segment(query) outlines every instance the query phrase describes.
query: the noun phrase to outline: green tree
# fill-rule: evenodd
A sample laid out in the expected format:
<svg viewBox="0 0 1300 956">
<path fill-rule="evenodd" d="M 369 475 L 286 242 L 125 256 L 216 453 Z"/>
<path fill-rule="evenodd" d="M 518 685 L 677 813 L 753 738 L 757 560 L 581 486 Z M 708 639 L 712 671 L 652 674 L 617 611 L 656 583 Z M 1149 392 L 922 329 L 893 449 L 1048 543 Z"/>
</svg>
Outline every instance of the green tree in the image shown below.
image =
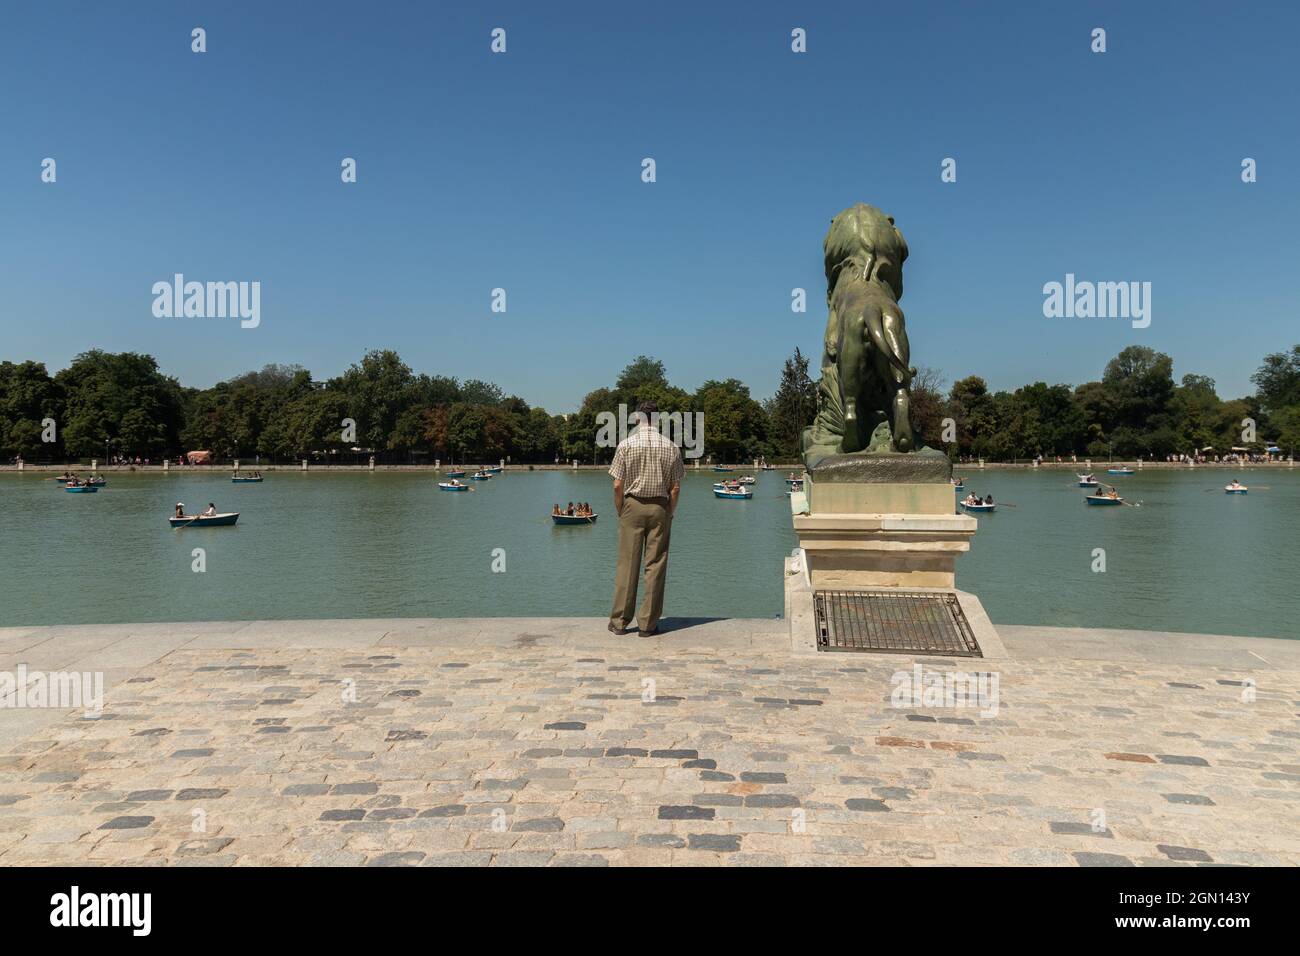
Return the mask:
<svg viewBox="0 0 1300 956">
<path fill-rule="evenodd" d="M 92 350 L 76 356 L 69 367 L 58 373 L 55 380 L 66 397 L 64 439 L 68 452 L 75 456 L 90 457 L 108 453 L 119 453 L 127 456 L 156 457 L 178 447 L 183 415 L 183 392 L 174 378 L 162 375 L 153 357 L 136 353 L 108 353 L 101 350 Z M 133 410 L 141 413 L 127 418 Z"/>
<path fill-rule="evenodd" d="M 624 368 L 618 377 L 615 387 L 618 391 L 635 395 L 644 389 L 668 388 L 668 383 L 664 362 L 641 355 Z"/>
<path fill-rule="evenodd" d="M 694 403 L 703 414 L 705 453 L 720 461 L 741 461 L 756 457 L 763 453 L 767 442 L 767 417 L 759 403 L 750 397 L 749 388 L 735 378 L 722 381 L 710 380 L 702 384 L 696 393 Z"/>
<path fill-rule="evenodd" d="M 342 394 L 345 398 L 349 417 L 356 421 L 358 445 L 373 449 L 387 448 L 398 418 L 414 401 L 418 384 L 411 370 L 394 350 L 372 350 L 338 377 L 327 384 L 328 389 Z"/>
<path fill-rule="evenodd" d="M 61 432 L 63 400 L 60 390 L 42 363 L 27 361 L 19 364 L 5 361 L 0 363 L 0 453 L 6 458 L 18 456 L 28 459 L 60 456 L 63 449 Z M 54 418 L 56 442 L 47 443 L 42 442 L 43 422 L 46 418 Z"/>
<path fill-rule="evenodd" d="M 1300 405 L 1300 344 L 1293 346 L 1290 353 L 1280 352 L 1267 355 L 1259 369 L 1252 376 L 1251 381 L 1256 386 L 1258 399 L 1262 407 L 1270 412 Z"/>
<path fill-rule="evenodd" d="M 1024 458 L 1036 455 L 1067 455 L 1081 447 L 1087 436 L 1087 424 L 1083 410 L 1068 385 L 1048 385 L 1042 381 L 1018 389 L 1014 395 L 1024 404 L 1033 421 L 1033 440 L 1025 450 Z"/>
<path fill-rule="evenodd" d="M 802 456 L 802 433 L 804 428 L 812 424 L 816 414 L 816 384 L 809 376 L 809 361 L 796 346 L 794 354 L 785 360 L 778 390 L 764 407 L 769 420 L 768 434 L 771 446 L 771 457 L 781 460 L 799 460 Z"/>
<path fill-rule="evenodd" d="M 1103 373 L 1102 382 L 1114 404 L 1115 424 L 1109 435 L 1114 454 L 1123 457 L 1142 455 L 1162 456 L 1174 450 L 1178 443 L 1171 406 L 1175 388 L 1172 372 L 1172 360 L 1169 356 L 1144 346 L 1128 346 L 1108 363 Z"/>
</svg>

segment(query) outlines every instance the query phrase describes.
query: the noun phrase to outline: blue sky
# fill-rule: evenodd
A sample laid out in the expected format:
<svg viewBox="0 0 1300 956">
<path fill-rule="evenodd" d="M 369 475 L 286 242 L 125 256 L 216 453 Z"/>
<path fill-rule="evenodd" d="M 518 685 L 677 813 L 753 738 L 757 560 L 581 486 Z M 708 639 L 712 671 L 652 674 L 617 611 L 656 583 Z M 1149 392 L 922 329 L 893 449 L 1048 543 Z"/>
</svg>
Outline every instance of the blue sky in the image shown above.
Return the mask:
<svg viewBox="0 0 1300 956">
<path fill-rule="evenodd" d="M 910 245 L 903 302 L 916 363 L 1009 389 L 1036 379 L 1074 384 L 1097 378 L 1109 357 L 1134 342 L 1171 353 L 1176 372 L 1212 375 L 1225 398 L 1245 393 L 1262 356 L 1300 341 L 1296 294 L 1298 5 L 1179 3 L 435 3 L 57 3 L 5 5 L 0 24 L 0 359 L 39 359 L 55 370 L 86 348 L 148 351 L 185 383 L 203 386 L 269 362 L 301 362 L 322 378 L 339 372 L 369 348 L 393 347 L 417 370 L 489 379 L 554 412 L 570 409 L 640 352 L 662 358 L 676 385 L 735 376 L 766 398 L 795 345 L 817 360 L 825 321 L 821 242 L 832 214 L 860 200 L 892 213 Z M 261 281 L 262 325 L 249 330 L 230 320 L 154 318 L 150 286 L 179 272 L 189 279 Z M 1071 272 L 1083 280 L 1152 282 L 1152 326 L 1136 330 L 1124 319 L 1045 319 L 1042 286 Z M 340 183 L 342 157 L 358 160 L 358 183 Z M 808 289 L 809 312 L 790 312 L 793 287 Z M 190 52 L 192 27 L 207 29 L 208 53 Z M 488 51 L 493 27 L 507 29 L 507 53 Z M 1241 183 L 1242 157 L 1258 161 L 1258 183 Z M 792 28 L 807 29 L 808 53 L 790 52 Z M 40 182 L 42 158 L 57 159 L 58 183 Z M 1090 52 L 1090 30 L 1107 29 L 1107 53 Z M 506 288 L 508 312 L 489 311 L 492 288 Z M 957 183 L 939 181 L 943 158 L 957 159 Z M 641 182 L 642 157 L 655 158 L 658 182 Z"/>
</svg>

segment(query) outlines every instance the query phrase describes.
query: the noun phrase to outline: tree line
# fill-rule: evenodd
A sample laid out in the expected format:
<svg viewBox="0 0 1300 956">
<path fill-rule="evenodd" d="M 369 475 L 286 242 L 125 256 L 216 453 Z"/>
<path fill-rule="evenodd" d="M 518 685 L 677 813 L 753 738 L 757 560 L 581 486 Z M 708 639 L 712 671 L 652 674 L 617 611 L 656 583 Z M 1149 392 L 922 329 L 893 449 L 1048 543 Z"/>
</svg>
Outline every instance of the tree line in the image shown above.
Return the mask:
<svg viewBox="0 0 1300 956">
<path fill-rule="evenodd" d="M 1256 393 L 1231 400 L 1219 397 L 1213 378 L 1189 373 L 1175 382 L 1171 357 L 1144 346 L 1129 346 L 1108 362 L 1099 380 L 1075 386 L 1037 382 L 1009 391 L 990 392 L 984 379 L 974 375 L 956 380 L 944 395 L 939 374 L 924 369 L 913 387 L 914 422 L 929 446 L 946 449 L 952 457 L 978 457 L 996 461 L 1070 455 L 1156 460 L 1203 451 L 1209 456 L 1226 454 L 1238 446 L 1259 454 L 1273 444 L 1289 455 L 1300 448 L 1300 348 L 1299 344 L 1289 351 L 1269 354 L 1252 376 Z M 944 442 L 944 419 L 955 425 L 955 441 Z"/>
<path fill-rule="evenodd" d="M 816 389 L 807 358 L 797 349 L 784 363 L 778 390 L 761 402 L 736 378 L 708 380 L 692 391 L 670 384 L 663 362 L 640 355 L 624 368 L 611 386 L 596 389 L 570 414 L 552 414 L 489 382 L 413 372 L 394 350 L 371 350 L 339 376 L 321 381 L 300 365 L 270 365 L 203 389 L 184 387 L 146 354 L 87 351 L 54 376 L 39 362 L 0 362 L 0 455 L 32 461 L 119 457 L 158 460 L 202 448 L 221 458 L 288 460 L 369 455 L 394 463 L 431 461 L 608 462 L 614 449 L 598 444 L 599 416 L 652 399 L 664 413 L 703 413 L 705 455 L 715 461 L 797 461 L 802 430 L 816 414 Z M 1099 381 L 1074 386 L 1036 382 L 1011 391 L 990 392 L 983 378 L 971 375 L 956 381 L 945 391 L 942 373 L 922 368 L 913 384 L 913 423 L 925 443 L 953 455 L 999 460 L 1061 455 L 1159 458 L 1211 447 L 1221 452 L 1243 444 L 1243 419 L 1255 422 L 1258 449 L 1273 441 L 1288 452 L 1300 444 L 1300 351 L 1267 355 L 1253 377 L 1254 395 L 1223 401 L 1210 378 L 1190 373 L 1175 383 L 1171 357 L 1141 346 L 1128 347 L 1108 363 Z"/>
</svg>

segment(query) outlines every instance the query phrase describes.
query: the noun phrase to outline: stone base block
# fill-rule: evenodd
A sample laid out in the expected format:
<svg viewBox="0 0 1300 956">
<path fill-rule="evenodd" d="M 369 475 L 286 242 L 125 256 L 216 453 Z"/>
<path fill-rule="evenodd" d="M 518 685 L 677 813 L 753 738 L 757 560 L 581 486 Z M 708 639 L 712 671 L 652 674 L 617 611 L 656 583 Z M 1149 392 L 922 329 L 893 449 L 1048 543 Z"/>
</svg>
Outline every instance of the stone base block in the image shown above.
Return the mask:
<svg viewBox="0 0 1300 956">
<path fill-rule="evenodd" d="M 807 558 L 809 577 L 813 588 L 884 587 L 952 588 L 955 584 L 955 558 L 969 550 L 969 541 L 977 527 L 977 521 L 968 515 L 946 514 L 840 514 L 795 514 L 794 527 Z"/>
</svg>

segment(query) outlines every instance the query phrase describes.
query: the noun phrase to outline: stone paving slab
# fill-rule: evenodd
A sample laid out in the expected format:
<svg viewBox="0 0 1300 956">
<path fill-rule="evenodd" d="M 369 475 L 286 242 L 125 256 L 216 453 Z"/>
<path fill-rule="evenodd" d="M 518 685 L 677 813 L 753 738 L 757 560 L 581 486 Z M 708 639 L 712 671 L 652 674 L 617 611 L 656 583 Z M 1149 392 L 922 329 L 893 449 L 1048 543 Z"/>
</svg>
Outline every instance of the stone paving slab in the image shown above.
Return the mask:
<svg viewBox="0 0 1300 956">
<path fill-rule="evenodd" d="M 263 646 L 205 647 L 182 625 L 174 649 L 112 682 L 99 720 L 72 713 L 24 727 L 0 724 L 0 865 L 1030 865 L 1295 865 L 1300 859 L 1300 744 L 1295 670 L 1186 662 L 1065 659 L 1059 642 L 1043 657 L 1027 634 L 1008 640 L 1019 656 L 991 663 L 849 654 L 791 655 L 783 621 L 700 622 L 654 639 L 611 636 L 599 621 L 473 621 L 462 633 L 445 623 L 364 622 L 346 647 L 347 622 L 335 622 L 327 646 L 294 647 L 308 627 L 287 627 L 288 643 L 277 644 L 274 622 L 233 626 L 227 640 Z M 997 676 L 997 707 L 922 706 L 890 699 L 918 662 L 924 676 L 983 669 Z"/>
</svg>

